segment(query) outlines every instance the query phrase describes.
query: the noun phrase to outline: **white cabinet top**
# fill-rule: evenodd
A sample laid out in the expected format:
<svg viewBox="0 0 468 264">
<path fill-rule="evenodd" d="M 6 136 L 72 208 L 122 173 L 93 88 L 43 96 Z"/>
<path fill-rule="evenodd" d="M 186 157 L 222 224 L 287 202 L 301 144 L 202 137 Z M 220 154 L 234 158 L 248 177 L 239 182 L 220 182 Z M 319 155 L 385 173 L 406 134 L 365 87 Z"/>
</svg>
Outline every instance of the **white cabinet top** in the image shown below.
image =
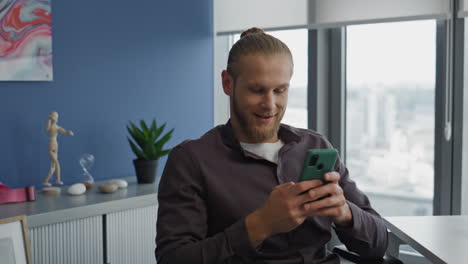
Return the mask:
<svg viewBox="0 0 468 264">
<path fill-rule="evenodd" d="M 45 196 L 38 190 L 36 190 L 36 201 L 5 204 L 0 205 L 0 219 L 20 215 L 27 215 L 28 227 L 34 227 L 77 219 L 92 216 L 107 214 L 107 213 L 120 211 L 132 208 L 143 207 L 157 204 L 157 184 L 137 184 L 133 178 L 128 178 L 129 184 L 126 189 L 120 189 L 113 193 L 109 194 L 100 193 L 97 188 L 100 183 L 98 182 L 94 184 L 93 188 L 82 195 L 78 196 L 71 196 L 66 193 L 68 186 L 62 187 L 61 195 L 53 196 Z"/>
</svg>

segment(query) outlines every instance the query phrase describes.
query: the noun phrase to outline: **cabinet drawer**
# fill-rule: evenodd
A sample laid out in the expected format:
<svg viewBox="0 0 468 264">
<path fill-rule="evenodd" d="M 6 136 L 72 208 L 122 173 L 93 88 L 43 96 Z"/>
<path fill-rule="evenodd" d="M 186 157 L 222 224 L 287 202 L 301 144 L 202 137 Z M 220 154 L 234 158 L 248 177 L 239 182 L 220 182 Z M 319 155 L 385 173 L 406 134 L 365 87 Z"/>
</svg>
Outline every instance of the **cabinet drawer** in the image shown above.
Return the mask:
<svg viewBox="0 0 468 264">
<path fill-rule="evenodd" d="M 103 241 L 102 216 L 95 216 L 64 222 L 30 228 L 31 252 L 32 250 L 33 263 L 38 264 L 62 264 L 67 263 L 71 264 L 94 263 L 103 263 Z"/>
<path fill-rule="evenodd" d="M 154 254 L 156 230 L 157 204 L 152 206 L 138 208 L 112 213 L 106 215 L 107 258 L 107 263 L 118 264 L 138 263 L 145 264 L 156 263 Z"/>
</svg>

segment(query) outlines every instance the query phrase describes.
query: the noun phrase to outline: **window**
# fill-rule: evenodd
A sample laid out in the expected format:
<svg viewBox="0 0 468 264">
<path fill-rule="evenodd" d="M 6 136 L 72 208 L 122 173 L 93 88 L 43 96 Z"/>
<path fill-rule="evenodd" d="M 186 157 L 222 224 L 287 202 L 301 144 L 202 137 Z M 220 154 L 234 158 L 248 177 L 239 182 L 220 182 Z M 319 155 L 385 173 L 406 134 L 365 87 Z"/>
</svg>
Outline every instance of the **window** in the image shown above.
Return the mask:
<svg viewBox="0 0 468 264">
<path fill-rule="evenodd" d="M 418 21 L 348 26 L 346 33 L 346 162 L 353 179 L 369 197 L 374 208 L 385 216 L 399 215 L 431 215 L 433 208 L 434 182 L 435 98 L 436 20 Z"/>
</svg>

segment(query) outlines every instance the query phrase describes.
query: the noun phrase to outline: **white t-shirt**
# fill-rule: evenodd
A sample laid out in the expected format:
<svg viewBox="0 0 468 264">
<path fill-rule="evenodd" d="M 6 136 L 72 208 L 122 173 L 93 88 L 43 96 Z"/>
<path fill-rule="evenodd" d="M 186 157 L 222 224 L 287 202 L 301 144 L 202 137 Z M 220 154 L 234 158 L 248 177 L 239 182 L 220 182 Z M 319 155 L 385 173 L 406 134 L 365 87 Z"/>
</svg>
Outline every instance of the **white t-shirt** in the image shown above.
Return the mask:
<svg viewBox="0 0 468 264">
<path fill-rule="evenodd" d="M 248 143 L 240 142 L 240 144 L 244 150 L 248 151 L 257 155 L 265 159 L 274 163 L 277 163 L 278 159 L 278 153 L 281 148 L 284 144 L 285 143 L 280 140 L 276 141 L 278 142 L 270 143 Z"/>
</svg>

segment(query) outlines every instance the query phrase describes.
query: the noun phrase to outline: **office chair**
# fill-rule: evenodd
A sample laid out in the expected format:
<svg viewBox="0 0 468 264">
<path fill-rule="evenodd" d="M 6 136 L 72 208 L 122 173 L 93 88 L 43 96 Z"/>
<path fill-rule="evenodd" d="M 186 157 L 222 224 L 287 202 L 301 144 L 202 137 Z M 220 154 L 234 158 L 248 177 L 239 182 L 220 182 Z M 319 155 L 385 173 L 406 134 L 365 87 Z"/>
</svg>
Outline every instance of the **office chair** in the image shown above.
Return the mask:
<svg viewBox="0 0 468 264">
<path fill-rule="evenodd" d="M 398 259 L 395 258 L 390 256 L 385 255 L 382 259 L 370 260 L 363 259 L 357 254 L 349 251 L 342 245 L 340 246 L 335 246 L 332 251 L 334 253 L 338 255 L 342 260 L 349 261 L 350 263 L 363 264 L 403 264 L 403 262 Z"/>
<path fill-rule="evenodd" d="M 397 258 L 399 258 L 399 251 L 400 245 L 404 244 L 404 242 L 396 236 L 393 233 L 389 232 L 388 243 L 388 247 L 385 255 L 382 259 L 372 260 L 367 260 L 362 258 L 356 253 L 348 251 L 344 245 L 340 242 L 335 232 L 336 231 L 332 231 L 332 237 L 328 245 L 328 250 L 338 255 L 340 258 L 343 264 L 347 263 L 366 264 L 403 264 L 403 262 Z"/>
</svg>

